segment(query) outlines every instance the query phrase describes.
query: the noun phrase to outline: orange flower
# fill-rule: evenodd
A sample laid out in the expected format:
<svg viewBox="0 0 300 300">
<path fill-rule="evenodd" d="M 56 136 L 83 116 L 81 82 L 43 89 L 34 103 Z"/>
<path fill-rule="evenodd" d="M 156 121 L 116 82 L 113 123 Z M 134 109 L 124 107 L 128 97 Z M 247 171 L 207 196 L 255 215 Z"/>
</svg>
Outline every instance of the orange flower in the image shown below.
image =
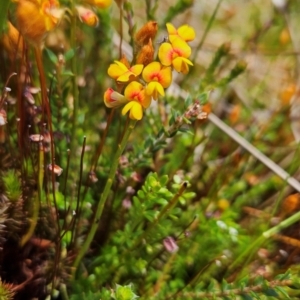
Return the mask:
<svg viewBox="0 0 300 300">
<path fill-rule="evenodd" d="M 171 43 L 177 38 L 179 38 L 184 41 L 187 42 L 194 40 L 195 36 L 195 32 L 193 28 L 191 26 L 187 25 L 184 25 L 180 26 L 177 30 L 171 23 L 167 23 L 166 25 L 169 36 L 169 39 Z"/>
<path fill-rule="evenodd" d="M 17 3 L 18 3 L 16 13 L 19 28 L 22 34 L 31 41 L 35 43 L 40 43 L 44 37 L 46 33 L 54 28 L 63 14 L 65 10 L 59 9 L 59 2 L 55 0 L 18 0 Z"/>
<path fill-rule="evenodd" d="M 125 90 L 124 94 L 125 98 L 130 101 L 123 107 L 122 114 L 125 115 L 128 111 L 129 113 L 129 117 L 134 120 L 141 120 L 143 116 L 143 108 L 148 108 L 151 102 L 151 99 L 146 93 L 143 85 L 138 82 L 134 81 L 130 82 L 132 83 L 129 83 Z"/>
<path fill-rule="evenodd" d="M 146 88 L 146 94 L 153 97 L 154 101 L 158 99 L 158 94 L 162 95 L 163 96 L 165 95 L 164 90 L 164 88 L 168 88 L 171 83 L 172 79 L 172 74 L 171 67 L 167 66 L 167 67 L 158 62 L 153 62 L 151 63 L 145 67 L 142 74 L 143 78 L 148 84 Z"/>
<path fill-rule="evenodd" d="M 189 65 L 193 65 L 193 63 L 187 58 L 189 57 L 191 53 L 191 49 L 187 43 L 180 39 L 174 39 L 173 43 L 162 43 L 159 49 L 158 55 L 162 65 L 166 66 L 170 66 L 172 65 L 177 72 L 182 72 L 183 74 L 187 74 L 189 70 Z"/>
<path fill-rule="evenodd" d="M 85 23 L 87 25 L 92 27 L 96 27 L 99 23 L 99 21 L 97 15 L 90 9 L 86 8 L 83 6 L 76 6 L 76 11 L 77 9 L 78 16 L 81 22 Z"/>
<path fill-rule="evenodd" d="M 110 65 L 108 69 L 108 75 L 114 79 L 119 82 L 127 82 L 132 79 L 140 75 L 142 71 L 144 66 L 142 64 L 138 64 L 133 66 L 128 69 L 124 64 L 119 61 L 115 61 L 115 63 Z"/>
</svg>

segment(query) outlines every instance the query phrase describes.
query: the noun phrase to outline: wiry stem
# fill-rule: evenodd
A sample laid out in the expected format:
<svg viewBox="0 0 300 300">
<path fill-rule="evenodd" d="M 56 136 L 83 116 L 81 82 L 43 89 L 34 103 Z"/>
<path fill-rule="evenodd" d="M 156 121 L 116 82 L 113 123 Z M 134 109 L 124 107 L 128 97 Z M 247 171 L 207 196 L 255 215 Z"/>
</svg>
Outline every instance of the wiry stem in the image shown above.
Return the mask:
<svg viewBox="0 0 300 300">
<path fill-rule="evenodd" d="M 136 123 L 136 121 L 131 120 L 128 127 L 127 127 L 122 139 L 114 156 L 112 162 L 111 168 L 104 189 L 97 206 L 95 215 L 94 216 L 91 227 L 88 233 L 84 243 L 81 248 L 74 262 L 73 267 L 74 267 L 73 272 L 73 277 L 75 274 L 75 272 L 79 265 L 82 259 L 87 252 L 94 237 L 96 233 L 98 227 L 99 221 L 102 215 L 103 210 L 111 189 L 112 185 L 117 169 L 119 162 L 120 157 L 124 150 L 130 135 L 134 128 Z"/>
</svg>

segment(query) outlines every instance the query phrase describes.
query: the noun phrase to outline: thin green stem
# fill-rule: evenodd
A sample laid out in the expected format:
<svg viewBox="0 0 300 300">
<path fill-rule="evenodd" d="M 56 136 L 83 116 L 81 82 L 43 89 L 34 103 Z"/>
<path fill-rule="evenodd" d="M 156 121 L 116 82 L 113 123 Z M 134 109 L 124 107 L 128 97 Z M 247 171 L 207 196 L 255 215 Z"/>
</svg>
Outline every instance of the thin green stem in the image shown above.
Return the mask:
<svg viewBox="0 0 300 300">
<path fill-rule="evenodd" d="M 194 54 L 192 60 L 194 61 L 198 53 L 201 49 L 203 45 L 207 35 L 215 19 L 217 13 L 221 4 L 222 0 L 219 0 L 212 15 L 211 16 L 208 23 L 206 27 L 203 35 L 200 42 L 199 43 L 194 52 Z"/>
<path fill-rule="evenodd" d="M 245 261 L 245 257 L 250 258 L 254 252 L 259 247 L 268 239 L 274 235 L 280 232 L 281 230 L 286 228 L 299 221 L 300 219 L 300 212 L 299 212 L 284 220 L 277 225 L 273 227 L 262 233 L 262 235 L 257 238 L 251 245 L 251 246 L 246 249 L 230 266 L 229 270 L 232 270 L 238 266 L 243 262 L 243 266 L 246 262 Z"/>
<path fill-rule="evenodd" d="M 84 243 L 80 249 L 78 254 L 74 262 L 73 267 L 73 277 L 82 259 L 87 252 L 94 237 L 96 233 L 103 210 L 107 199 L 111 190 L 111 188 L 117 169 L 119 162 L 120 157 L 124 150 L 128 140 L 135 126 L 136 121 L 130 120 L 129 124 L 125 132 L 121 141 L 118 145 L 118 148 L 113 158 L 111 167 L 104 189 L 97 206 L 95 215 L 94 216 L 91 227 L 87 235 L 86 239 Z"/>
</svg>

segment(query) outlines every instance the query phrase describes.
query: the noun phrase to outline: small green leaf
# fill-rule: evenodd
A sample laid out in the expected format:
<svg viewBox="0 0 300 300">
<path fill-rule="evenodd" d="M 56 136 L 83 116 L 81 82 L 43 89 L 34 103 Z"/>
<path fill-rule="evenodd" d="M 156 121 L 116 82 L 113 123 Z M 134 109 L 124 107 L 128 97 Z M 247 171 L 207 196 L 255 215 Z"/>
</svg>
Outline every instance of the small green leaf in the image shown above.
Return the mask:
<svg viewBox="0 0 300 300">
<path fill-rule="evenodd" d="M 51 62 L 56 65 L 58 62 L 58 58 L 50 49 L 46 48 L 45 48 L 45 50 Z"/>
<path fill-rule="evenodd" d="M 67 61 L 74 57 L 75 53 L 75 50 L 73 49 L 71 49 L 67 51 L 64 56 L 65 60 L 66 61 Z"/>
</svg>

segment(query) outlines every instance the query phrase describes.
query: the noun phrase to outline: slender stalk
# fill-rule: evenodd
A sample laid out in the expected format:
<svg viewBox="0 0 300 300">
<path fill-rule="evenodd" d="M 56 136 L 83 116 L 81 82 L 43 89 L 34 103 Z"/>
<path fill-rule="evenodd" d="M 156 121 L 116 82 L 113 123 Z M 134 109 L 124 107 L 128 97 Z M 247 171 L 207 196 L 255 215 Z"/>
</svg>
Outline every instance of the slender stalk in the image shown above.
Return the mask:
<svg viewBox="0 0 300 300">
<path fill-rule="evenodd" d="M 299 221 L 300 219 L 300 212 L 299 212 L 284 220 L 277 225 L 273 227 L 262 233 L 262 235 L 257 238 L 251 245 L 251 246 L 246 249 L 230 266 L 229 271 L 232 270 L 241 264 L 245 264 L 245 257 L 250 258 L 256 250 L 259 247 L 268 239 L 280 232 L 281 230 L 286 228 Z"/>
<path fill-rule="evenodd" d="M 48 99 L 46 81 L 44 69 L 42 59 L 42 53 L 41 49 L 39 45 L 34 48 L 36 61 L 39 73 L 41 89 L 42 101 L 43 120 L 45 123 L 45 115 L 44 111 L 46 111 L 47 119 L 47 123 L 48 123 L 51 140 L 50 144 L 51 152 L 51 161 L 52 169 L 54 169 L 55 162 L 55 158 L 54 139 L 53 134 L 52 121 L 50 103 Z M 55 174 L 53 170 L 51 173 L 52 192 L 54 205 L 55 205 L 55 209 L 57 216 L 57 227 L 60 231 L 60 228 L 58 210 L 55 193 Z"/>
<path fill-rule="evenodd" d="M 219 0 L 212 15 L 211 16 L 208 23 L 206 27 L 203 35 L 199 43 L 194 52 L 194 54 L 192 58 L 192 61 L 194 61 L 198 53 L 201 49 L 203 45 L 207 35 L 215 19 L 217 13 L 221 4 L 222 0 Z"/>
<path fill-rule="evenodd" d="M 111 168 L 104 189 L 102 193 L 96 209 L 96 212 L 93 219 L 91 227 L 87 235 L 86 239 L 84 243 L 80 249 L 78 254 L 74 262 L 73 267 L 73 277 L 82 259 L 87 252 L 94 237 L 96 233 L 98 227 L 99 221 L 102 215 L 103 210 L 111 189 L 112 184 L 114 179 L 119 162 L 120 157 L 124 150 L 128 140 L 135 126 L 136 121 L 130 120 L 129 125 L 126 130 L 121 141 L 118 145 L 118 148 L 113 158 Z"/>
<path fill-rule="evenodd" d="M 79 93 L 77 83 L 77 61 L 76 56 L 73 56 L 71 60 L 71 70 L 73 74 L 72 79 L 72 84 L 73 106 L 72 127 L 71 134 L 71 138 L 70 153 L 71 157 L 75 157 L 76 137 L 76 131 L 78 122 L 79 100 Z M 71 1 L 72 8 L 71 27 L 71 46 L 75 51 L 76 47 L 76 35 L 75 37 L 76 30 L 77 18 L 75 8 L 75 1 Z"/>
</svg>

